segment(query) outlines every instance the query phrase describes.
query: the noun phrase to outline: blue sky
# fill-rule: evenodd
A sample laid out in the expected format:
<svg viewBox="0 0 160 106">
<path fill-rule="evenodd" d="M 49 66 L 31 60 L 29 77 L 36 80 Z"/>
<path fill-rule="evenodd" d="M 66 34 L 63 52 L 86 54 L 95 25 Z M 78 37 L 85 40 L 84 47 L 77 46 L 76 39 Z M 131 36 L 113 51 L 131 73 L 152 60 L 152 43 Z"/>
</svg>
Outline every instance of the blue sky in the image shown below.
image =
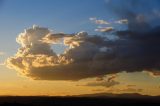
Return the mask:
<svg viewBox="0 0 160 106">
<path fill-rule="evenodd" d="M 94 28 L 94 25 L 90 23 L 89 18 L 92 17 L 96 17 L 104 19 L 111 17 L 110 14 L 107 14 L 107 9 L 104 0 L 63 0 L 63 3 L 62 0 L 13 0 L 15 1 L 10 0 L 6 0 L 1 4 L 0 17 L 0 24 L 1 22 L 0 29 L 0 35 L 3 39 L 0 40 L 1 43 L 0 50 L 1 51 L 7 52 L 8 55 L 15 53 L 18 45 L 15 41 L 16 36 L 26 28 L 30 27 L 34 24 L 49 28 L 58 32 L 62 32 L 71 33 L 78 32 L 82 30 L 84 31 L 93 32 Z"/>
</svg>

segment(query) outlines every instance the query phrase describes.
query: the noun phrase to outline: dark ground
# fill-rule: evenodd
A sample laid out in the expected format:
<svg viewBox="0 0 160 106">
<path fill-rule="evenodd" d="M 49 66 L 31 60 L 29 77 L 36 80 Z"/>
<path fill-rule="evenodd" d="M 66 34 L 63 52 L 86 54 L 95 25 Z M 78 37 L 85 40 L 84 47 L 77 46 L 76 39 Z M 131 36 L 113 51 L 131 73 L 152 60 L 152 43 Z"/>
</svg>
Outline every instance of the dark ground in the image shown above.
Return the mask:
<svg viewBox="0 0 160 106">
<path fill-rule="evenodd" d="M 129 98 L 111 97 L 56 97 L 34 96 L 29 96 L 25 97 L 21 96 L 3 96 L 5 97 L 0 97 L 0 106 L 4 105 L 5 106 L 39 106 L 134 106 L 138 105 L 155 106 L 160 106 L 160 98 L 158 97 L 139 98 Z"/>
</svg>

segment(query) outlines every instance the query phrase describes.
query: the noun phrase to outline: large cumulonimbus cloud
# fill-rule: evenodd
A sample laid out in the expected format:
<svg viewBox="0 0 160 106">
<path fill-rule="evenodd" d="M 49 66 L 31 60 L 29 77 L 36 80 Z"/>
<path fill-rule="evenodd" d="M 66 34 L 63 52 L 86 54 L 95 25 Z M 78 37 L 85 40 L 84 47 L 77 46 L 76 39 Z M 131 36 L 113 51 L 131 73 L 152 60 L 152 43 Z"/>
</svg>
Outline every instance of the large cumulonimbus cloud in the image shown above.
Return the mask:
<svg viewBox="0 0 160 106">
<path fill-rule="evenodd" d="M 22 33 L 20 33 L 16 40 L 21 46 L 15 56 L 8 58 L 6 63 L 10 67 L 16 70 L 22 74 L 28 77 L 39 80 L 77 80 L 90 77 L 95 77 L 101 75 L 117 73 L 123 71 L 129 72 L 147 70 L 151 71 L 155 69 L 160 69 L 160 49 L 159 45 L 160 37 L 160 27 L 158 27 L 151 29 L 146 32 L 119 31 L 115 32 L 119 38 L 115 40 L 110 40 L 105 37 L 89 35 L 85 32 L 80 32 L 76 34 L 62 34 L 64 33 L 53 34 L 46 28 L 39 27 L 34 25 L 32 28 L 27 29 Z M 57 43 L 62 41 L 68 47 L 63 54 L 57 55 L 51 48 L 51 44 Z"/>
<path fill-rule="evenodd" d="M 104 60 L 100 58 L 102 58 L 106 55 L 110 56 L 109 55 L 111 54 L 111 50 L 104 45 L 106 45 L 105 43 L 107 39 L 97 36 L 90 36 L 85 32 L 80 32 L 76 34 L 64 34 L 62 33 L 52 34 L 51 31 L 46 28 L 38 27 L 39 26 L 34 26 L 31 28 L 27 29 L 22 33 L 20 33 L 16 40 L 21 46 L 18 50 L 18 51 L 14 57 L 8 58 L 6 62 L 9 67 L 14 69 L 18 71 L 22 74 L 26 76 L 30 77 L 34 79 L 55 80 L 78 80 L 83 78 L 92 77 L 105 74 L 107 73 L 102 69 L 105 67 L 105 64 L 100 62 L 104 62 Z M 60 43 L 61 39 L 63 41 L 64 45 L 68 46 L 68 50 L 67 48 L 63 54 L 57 55 L 51 48 L 51 44 Z"/>
<path fill-rule="evenodd" d="M 127 8 L 122 8 L 126 6 L 122 5 L 119 10 L 117 5 L 114 12 L 118 12 L 121 19 L 127 19 L 128 30 L 113 30 L 112 33 L 116 36 L 116 40 L 112 40 L 107 36 L 89 35 L 85 32 L 80 32 L 76 34 L 52 33 L 46 28 L 35 26 L 31 28 L 27 29 L 22 33 L 20 33 L 16 40 L 21 46 L 15 56 L 8 58 L 6 62 L 7 66 L 16 70 L 22 74 L 28 77 L 38 80 L 79 80 L 84 78 L 95 77 L 108 74 L 113 74 L 118 73 L 123 71 L 130 72 L 140 71 L 146 70 L 154 73 L 156 69 L 156 76 L 160 69 L 160 26 L 153 27 L 148 21 L 146 15 L 137 13 Z M 58 55 L 51 48 L 51 44 L 58 44 L 63 42 L 64 46 L 69 46 L 62 54 Z M 133 5 L 139 5 L 137 0 Z M 155 18 L 149 18 L 152 19 L 152 23 Z M 124 0 L 127 2 L 129 0 Z M 111 2 L 116 0 L 112 0 Z M 108 5 L 112 6 L 111 4 Z"/>
</svg>

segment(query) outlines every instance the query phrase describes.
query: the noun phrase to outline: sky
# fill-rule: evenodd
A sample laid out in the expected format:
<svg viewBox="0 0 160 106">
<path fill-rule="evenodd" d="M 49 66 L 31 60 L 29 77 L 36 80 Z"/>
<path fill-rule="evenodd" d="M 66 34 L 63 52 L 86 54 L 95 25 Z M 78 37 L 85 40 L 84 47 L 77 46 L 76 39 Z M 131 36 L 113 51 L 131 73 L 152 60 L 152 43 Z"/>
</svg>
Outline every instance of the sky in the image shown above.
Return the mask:
<svg viewBox="0 0 160 106">
<path fill-rule="evenodd" d="M 130 93 L 138 93 L 144 95 L 152 95 L 150 96 L 160 95 L 160 71 L 159 73 L 160 65 L 160 50 L 159 46 L 160 34 L 160 4 L 159 0 L 152 0 L 148 1 L 144 0 L 22 0 L 0 0 L 0 82 L 0 95 L 36 95 L 59 96 L 87 94 L 102 93 L 113 93 L 117 94 Z"/>
</svg>

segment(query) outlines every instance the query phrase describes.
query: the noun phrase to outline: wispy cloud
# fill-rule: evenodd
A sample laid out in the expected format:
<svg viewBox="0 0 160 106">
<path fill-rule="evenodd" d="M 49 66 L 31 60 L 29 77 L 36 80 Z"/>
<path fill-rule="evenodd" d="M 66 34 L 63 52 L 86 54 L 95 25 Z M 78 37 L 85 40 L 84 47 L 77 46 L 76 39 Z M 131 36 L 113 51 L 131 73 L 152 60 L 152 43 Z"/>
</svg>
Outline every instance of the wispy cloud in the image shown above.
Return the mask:
<svg viewBox="0 0 160 106">
<path fill-rule="evenodd" d="M 119 82 L 113 80 L 109 82 L 108 81 L 96 82 L 87 83 L 85 86 L 94 86 L 92 87 L 96 86 L 109 87 L 110 87 L 120 84 Z"/>
<path fill-rule="evenodd" d="M 114 28 L 112 27 L 103 27 L 95 29 L 95 31 L 102 32 L 110 32 L 114 30 Z"/>
<path fill-rule="evenodd" d="M 105 76 L 101 76 L 94 78 L 90 79 L 89 81 L 85 81 L 85 84 L 81 84 L 77 86 L 81 86 L 96 87 L 106 87 L 107 88 L 112 87 L 116 85 L 119 85 L 121 83 L 115 79 L 118 77 L 116 74 L 112 74 Z"/>
<path fill-rule="evenodd" d="M 98 24 L 97 29 L 96 27 L 95 31 L 109 33 L 107 32 L 111 32 L 116 29 L 113 27 L 115 24 L 128 24 L 128 19 L 123 19 L 117 20 L 110 22 L 103 20 L 97 20 L 97 18 L 92 17 L 94 18 L 89 18 L 89 20 L 95 22 L 93 23 Z"/>
<path fill-rule="evenodd" d="M 128 24 L 128 20 L 126 19 L 120 19 L 122 20 L 115 21 L 115 23 L 122 24 Z"/>
<path fill-rule="evenodd" d="M 100 24 L 101 25 L 106 24 L 110 24 L 110 23 L 104 20 L 98 19 L 94 17 L 92 18 L 88 18 L 96 24 Z"/>
</svg>

